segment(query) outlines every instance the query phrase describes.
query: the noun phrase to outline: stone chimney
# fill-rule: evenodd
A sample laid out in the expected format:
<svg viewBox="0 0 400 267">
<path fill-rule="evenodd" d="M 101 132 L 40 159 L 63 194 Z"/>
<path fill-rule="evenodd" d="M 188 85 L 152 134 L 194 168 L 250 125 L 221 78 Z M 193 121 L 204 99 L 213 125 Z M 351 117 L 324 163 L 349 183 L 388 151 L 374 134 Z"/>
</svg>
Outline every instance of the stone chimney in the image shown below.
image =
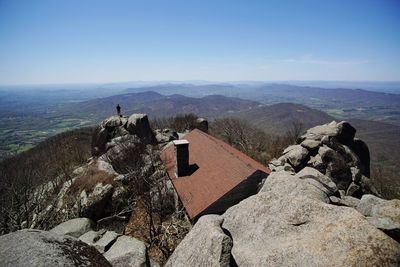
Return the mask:
<svg viewBox="0 0 400 267">
<path fill-rule="evenodd" d="M 176 155 L 175 170 L 176 176 L 179 177 L 187 175 L 189 170 L 189 142 L 186 140 L 174 140 L 173 143 L 175 147 L 175 157 Z"/>
</svg>

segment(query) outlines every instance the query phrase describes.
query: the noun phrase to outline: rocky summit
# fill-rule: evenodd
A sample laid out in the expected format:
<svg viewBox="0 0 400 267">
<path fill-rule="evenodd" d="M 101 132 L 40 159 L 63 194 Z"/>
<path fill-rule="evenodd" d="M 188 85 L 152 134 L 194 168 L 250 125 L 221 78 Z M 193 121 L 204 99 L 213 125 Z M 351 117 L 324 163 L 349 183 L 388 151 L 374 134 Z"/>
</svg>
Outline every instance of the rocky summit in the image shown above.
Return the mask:
<svg viewBox="0 0 400 267">
<path fill-rule="evenodd" d="M 355 137 L 356 130 L 347 122 L 333 122 L 310 129 L 298 140 L 298 144 L 286 148 L 281 157 L 271 162 L 270 166 L 273 171 L 267 179 L 258 193 L 231 207 L 223 215 L 208 215 L 201 217 L 169 259 L 166 266 L 400 266 L 399 224 L 400 200 L 386 200 L 379 198 L 369 179 L 369 152 L 366 144 Z"/>
<path fill-rule="evenodd" d="M 369 151 L 367 144 L 356 137 L 356 129 L 347 122 L 333 122 L 308 129 L 294 144 L 284 149 L 280 157 L 271 161 L 269 165 L 272 172 L 258 187 L 257 193 L 232 206 L 222 214 L 204 215 L 194 222 L 193 228 L 189 227 L 174 246 L 175 250 L 164 265 L 167 266 L 400 266 L 400 199 L 386 200 L 380 197 L 370 180 Z M 156 160 L 149 151 L 155 143 L 161 148 L 182 135 L 168 129 L 151 130 L 145 114 L 133 114 L 129 118 L 113 116 L 103 121 L 93 135 L 93 158 L 86 164 L 74 170 L 73 175 L 53 192 L 54 197 L 42 211 L 34 215 L 27 227 L 49 229 L 49 231 L 33 230 L 20 230 L 0 237 L 0 266 L 160 266 L 152 257 L 151 243 L 128 234 L 126 226 L 130 213 L 125 210 L 132 207 L 133 195 L 139 195 L 143 189 L 143 182 L 134 177 L 145 177 L 149 180 L 168 182 L 160 160 Z M 162 198 L 162 194 L 174 194 L 172 185 L 167 185 L 159 192 L 148 191 L 152 205 Z M 176 220 L 172 220 L 159 226 L 166 230 L 160 235 L 178 235 Z M 208 130 L 207 120 L 199 119 L 195 124 L 204 131 Z M 141 232 L 135 226 L 131 226 L 130 232 Z M 45 185 L 42 189 L 45 193 L 51 189 Z M 141 219 L 134 214 L 131 219 L 136 221 Z"/>
</svg>

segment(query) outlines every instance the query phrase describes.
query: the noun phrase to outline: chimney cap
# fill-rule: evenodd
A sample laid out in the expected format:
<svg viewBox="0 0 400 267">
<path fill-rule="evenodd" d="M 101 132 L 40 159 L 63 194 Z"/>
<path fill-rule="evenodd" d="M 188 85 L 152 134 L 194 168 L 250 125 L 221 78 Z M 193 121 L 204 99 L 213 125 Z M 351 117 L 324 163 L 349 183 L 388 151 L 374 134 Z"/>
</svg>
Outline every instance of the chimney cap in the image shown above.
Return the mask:
<svg viewBox="0 0 400 267">
<path fill-rule="evenodd" d="M 175 146 L 189 144 L 189 141 L 185 140 L 187 139 L 184 139 L 180 140 L 176 140 L 172 141 Z"/>
</svg>

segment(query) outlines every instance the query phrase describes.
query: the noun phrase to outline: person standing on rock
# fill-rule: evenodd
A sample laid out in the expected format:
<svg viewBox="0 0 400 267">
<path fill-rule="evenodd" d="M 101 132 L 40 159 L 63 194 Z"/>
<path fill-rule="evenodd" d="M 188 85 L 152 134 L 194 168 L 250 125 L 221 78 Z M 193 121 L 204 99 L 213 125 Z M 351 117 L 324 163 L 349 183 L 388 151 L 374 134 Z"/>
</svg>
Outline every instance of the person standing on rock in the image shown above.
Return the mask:
<svg viewBox="0 0 400 267">
<path fill-rule="evenodd" d="M 119 117 L 122 117 L 121 112 L 121 108 L 119 104 L 117 104 L 116 109 L 117 109 L 117 113 Z"/>
</svg>

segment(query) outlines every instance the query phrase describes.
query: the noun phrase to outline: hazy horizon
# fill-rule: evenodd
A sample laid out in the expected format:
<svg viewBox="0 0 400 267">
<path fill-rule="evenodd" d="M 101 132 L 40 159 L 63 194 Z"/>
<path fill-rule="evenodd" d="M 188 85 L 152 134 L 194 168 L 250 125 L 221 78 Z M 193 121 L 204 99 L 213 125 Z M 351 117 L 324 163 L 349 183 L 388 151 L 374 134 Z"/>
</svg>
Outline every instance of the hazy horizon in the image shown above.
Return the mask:
<svg viewBox="0 0 400 267">
<path fill-rule="evenodd" d="M 186 85 L 191 86 L 196 89 L 203 85 L 223 85 L 242 88 L 267 86 L 276 85 L 284 85 L 304 87 L 309 87 L 331 89 L 359 89 L 371 91 L 390 93 L 400 94 L 400 81 L 323 81 L 321 80 L 299 81 L 220 81 L 190 80 L 177 81 L 130 81 L 120 82 L 98 83 L 76 83 L 54 84 L 30 84 L 8 85 L 0 85 L 0 90 L 33 90 L 47 90 L 51 91 L 62 90 L 72 90 L 76 91 L 81 90 L 98 90 L 116 92 L 129 88 L 155 88 L 167 85 L 173 85 L 182 86 Z"/>
<path fill-rule="evenodd" d="M 73 86 L 78 85 L 93 85 L 116 84 L 132 83 L 145 84 L 169 84 L 167 83 L 176 84 L 225 84 L 237 84 L 266 83 L 281 83 L 285 84 L 304 83 L 333 83 L 331 84 L 340 83 L 358 83 L 381 84 L 387 83 L 392 84 L 400 84 L 400 80 L 161 80 L 155 79 L 153 80 L 135 80 L 115 81 L 95 82 L 97 81 L 77 82 L 43 83 L 26 83 L 4 84 L 0 83 L 0 87 L 11 86 L 9 87 L 38 86 L 50 86 L 55 85 L 60 86 L 64 85 L 68 86 L 69 85 Z"/>
</svg>

